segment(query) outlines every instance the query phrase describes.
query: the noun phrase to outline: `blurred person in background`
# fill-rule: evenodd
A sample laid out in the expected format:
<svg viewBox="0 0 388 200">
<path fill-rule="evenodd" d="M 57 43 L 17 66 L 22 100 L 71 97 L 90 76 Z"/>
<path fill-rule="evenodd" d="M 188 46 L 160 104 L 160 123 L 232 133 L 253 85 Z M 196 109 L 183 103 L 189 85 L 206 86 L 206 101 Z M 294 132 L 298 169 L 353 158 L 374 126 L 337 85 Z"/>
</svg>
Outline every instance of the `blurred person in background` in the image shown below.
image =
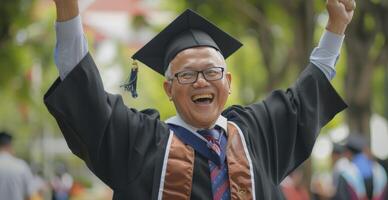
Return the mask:
<svg viewBox="0 0 388 200">
<path fill-rule="evenodd" d="M 33 176 L 31 171 L 29 167 L 26 162 L 14 156 L 12 142 L 13 137 L 9 134 L 5 132 L 0 132 L 0 200 L 29 200 L 33 197 L 35 193 L 35 189 L 33 183 Z"/>
<path fill-rule="evenodd" d="M 234 105 L 226 109 L 224 107 L 230 93 L 231 73 L 227 71 L 225 60 L 242 46 L 241 43 L 192 10 L 186 10 L 133 56 L 160 74 L 166 76 L 163 86 L 167 96 L 175 105 L 177 115 L 164 122 L 160 120 L 158 110 L 148 109 L 141 111 L 125 106 L 121 97 L 105 92 L 97 67 L 88 51 L 88 47 L 83 31 L 76 0 L 54 0 L 57 8 L 57 41 L 55 57 L 60 76 L 45 95 L 44 100 L 49 111 L 55 118 L 72 152 L 85 161 L 88 167 L 102 180 L 114 190 L 114 199 L 283 199 L 279 184 L 289 173 L 309 157 L 316 138 L 321 128 L 346 106 L 329 81 L 336 75 L 334 66 L 338 58 L 345 31 L 353 16 L 355 5 L 355 0 L 327 0 L 327 8 L 329 15 L 328 23 L 319 45 L 311 55 L 309 64 L 292 86 L 285 91 L 277 90 L 270 94 L 263 100 L 247 106 Z M 128 87 L 136 97 L 136 69 Z"/>
<path fill-rule="evenodd" d="M 334 171 L 334 185 L 337 190 L 332 199 L 335 200 L 384 200 L 388 198 L 387 189 L 387 175 L 384 169 L 372 156 L 366 139 L 362 135 L 356 134 L 350 134 L 346 141 L 345 149 L 343 153 L 343 157 L 336 162 L 336 167 Z"/>
<path fill-rule="evenodd" d="M 331 159 L 332 165 L 332 180 L 334 192 L 335 192 L 338 185 L 338 183 L 341 173 L 345 170 L 353 166 L 351 162 L 351 155 L 352 154 L 347 151 L 346 152 L 346 147 L 342 144 L 337 143 L 333 143 L 333 147 Z"/>
<path fill-rule="evenodd" d="M 303 169 L 299 168 L 298 168 L 293 171 L 285 178 L 281 184 L 282 191 L 284 195 L 287 200 L 310 200 L 309 193 L 306 187 L 303 183 L 303 178 L 304 174 L 303 173 Z"/>
<path fill-rule="evenodd" d="M 378 159 L 378 161 L 382 166 L 385 170 L 385 171 L 388 175 L 388 159 L 382 160 Z"/>
<path fill-rule="evenodd" d="M 66 166 L 62 163 L 58 164 L 55 170 L 55 175 L 51 181 L 52 193 L 52 200 L 69 200 L 70 198 L 70 192 L 73 185 L 73 178 L 68 172 Z"/>
<path fill-rule="evenodd" d="M 32 171 L 33 175 L 33 184 L 36 191 L 35 195 L 33 196 L 32 200 L 41 200 L 45 199 L 45 195 L 46 197 L 50 192 L 50 187 L 48 181 L 46 181 L 43 177 L 42 170 L 41 166 L 40 166 L 36 164 L 31 164 L 30 167 Z"/>
</svg>

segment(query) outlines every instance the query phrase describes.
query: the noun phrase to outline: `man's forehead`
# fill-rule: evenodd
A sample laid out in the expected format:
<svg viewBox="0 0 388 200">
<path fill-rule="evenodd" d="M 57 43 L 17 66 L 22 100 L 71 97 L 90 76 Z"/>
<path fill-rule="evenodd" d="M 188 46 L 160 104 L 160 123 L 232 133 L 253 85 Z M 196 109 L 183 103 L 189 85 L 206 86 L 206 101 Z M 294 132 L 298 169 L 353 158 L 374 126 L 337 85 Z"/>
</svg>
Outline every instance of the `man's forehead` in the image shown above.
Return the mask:
<svg viewBox="0 0 388 200">
<path fill-rule="evenodd" d="M 173 68 L 178 68 L 183 69 L 181 68 L 190 69 L 198 69 L 198 67 L 203 68 L 211 66 L 217 66 L 224 67 L 225 65 L 225 61 L 221 53 L 215 49 L 211 47 L 207 47 L 206 46 L 202 47 L 195 47 L 186 49 L 178 53 L 175 57 L 171 62 L 170 64 L 174 66 L 177 66 Z"/>
<path fill-rule="evenodd" d="M 206 57 L 213 58 L 216 60 L 223 61 L 225 60 L 221 53 L 217 50 L 211 47 L 206 46 L 202 46 L 200 47 L 194 47 L 185 49 L 178 53 L 172 61 L 172 62 L 178 59 L 183 58 L 189 59 L 190 58 Z"/>
</svg>

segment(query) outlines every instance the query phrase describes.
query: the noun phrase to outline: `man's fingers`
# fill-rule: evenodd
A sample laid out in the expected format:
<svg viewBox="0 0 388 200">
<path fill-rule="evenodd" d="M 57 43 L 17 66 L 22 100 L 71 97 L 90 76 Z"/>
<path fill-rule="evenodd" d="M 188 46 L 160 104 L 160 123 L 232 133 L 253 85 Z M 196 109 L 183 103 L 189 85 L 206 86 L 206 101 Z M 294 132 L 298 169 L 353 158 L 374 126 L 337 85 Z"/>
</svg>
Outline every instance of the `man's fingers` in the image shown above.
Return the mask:
<svg viewBox="0 0 388 200">
<path fill-rule="evenodd" d="M 340 3 L 344 5 L 346 10 L 348 11 L 352 11 L 355 10 L 356 6 L 356 4 L 355 0 L 327 0 L 327 5 L 332 6 L 338 6 L 339 2 Z"/>
<path fill-rule="evenodd" d="M 356 4 L 355 0 L 337 0 L 344 5 L 347 11 L 351 11 L 355 10 L 356 6 Z"/>
<path fill-rule="evenodd" d="M 329 4 L 333 5 L 338 3 L 338 0 L 327 0 L 327 4 Z"/>
<path fill-rule="evenodd" d="M 356 1 L 354 0 L 352 0 L 351 9 L 351 10 L 355 10 L 356 8 Z"/>
</svg>

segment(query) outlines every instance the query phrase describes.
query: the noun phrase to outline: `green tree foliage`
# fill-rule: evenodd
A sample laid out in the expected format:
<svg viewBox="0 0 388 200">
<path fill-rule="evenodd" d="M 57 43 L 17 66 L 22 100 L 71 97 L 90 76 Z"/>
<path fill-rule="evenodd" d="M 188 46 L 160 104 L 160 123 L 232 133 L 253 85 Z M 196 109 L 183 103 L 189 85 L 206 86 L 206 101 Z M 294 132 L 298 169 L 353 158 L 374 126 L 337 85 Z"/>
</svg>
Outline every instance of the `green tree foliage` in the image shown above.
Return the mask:
<svg viewBox="0 0 388 200">
<path fill-rule="evenodd" d="M 373 0 L 375 1 L 359 1 L 353 20 L 348 29 L 346 42 L 347 64 L 347 69 L 345 81 L 346 93 L 346 99 L 349 105 L 347 112 L 347 121 L 351 132 L 358 132 L 369 136 L 370 128 L 370 117 L 373 112 L 377 112 L 383 115 L 383 105 L 387 103 L 387 98 L 384 92 L 384 77 L 388 76 L 385 70 L 380 68 L 387 66 L 388 60 L 388 28 L 387 24 L 388 16 L 388 5 L 386 1 Z M 374 72 L 377 71 L 383 74 L 382 76 Z M 375 105 L 372 104 L 374 100 Z"/>
<path fill-rule="evenodd" d="M 44 129 L 52 129 L 57 130 L 55 124 L 43 104 L 43 95 L 49 85 L 46 77 L 55 77 L 57 73 L 53 64 L 53 49 L 54 45 L 53 18 L 53 12 L 35 1 L 27 0 L 5 0 L 0 8 L 0 70 L 0 128 L 10 130 L 16 137 L 16 150 L 27 154 L 28 146 L 33 138 L 40 137 Z"/>
<path fill-rule="evenodd" d="M 22 45 L 23 40 L 25 40 L 25 35 L 20 30 L 28 24 L 31 23 L 29 22 L 33 1 L 17 0 L 7 0 L 3 2 L 0 8 L 0 56 L 1 60 L 0 65 L 0 86 L 3 90 L 7 86 L 12 83 L 11 81 L 14 77 L 15 74 L 21 74 L 27 70 L 28 66 L 28 59 L 26 49 Z"/>
</svg>

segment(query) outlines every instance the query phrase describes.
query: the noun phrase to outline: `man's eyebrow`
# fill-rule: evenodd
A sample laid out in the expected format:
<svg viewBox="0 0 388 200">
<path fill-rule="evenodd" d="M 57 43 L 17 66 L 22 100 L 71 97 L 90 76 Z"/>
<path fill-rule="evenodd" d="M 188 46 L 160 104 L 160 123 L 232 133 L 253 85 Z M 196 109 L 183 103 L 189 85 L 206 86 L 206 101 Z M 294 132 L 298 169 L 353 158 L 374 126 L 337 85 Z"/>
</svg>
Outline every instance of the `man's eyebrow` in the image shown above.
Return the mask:
<svg viewBox="0 0 388 200">
<path fill-rule="evenodd" d="M 178 71 L 185 71 L 189 70 L 198 71 L 204 70 L 214 67 L 221 67 L 225 68 L 225 66 L 221 64 L 220 65 L 212 64 L 214 63 L 210 63 L 203 66 L 203 68 L 201 67 L 200 66 L 198 67 L 188 66 L 184 67 L 180 70 Z M 200 67 L 200 69 L 198 68 Z"/>
</svg>

